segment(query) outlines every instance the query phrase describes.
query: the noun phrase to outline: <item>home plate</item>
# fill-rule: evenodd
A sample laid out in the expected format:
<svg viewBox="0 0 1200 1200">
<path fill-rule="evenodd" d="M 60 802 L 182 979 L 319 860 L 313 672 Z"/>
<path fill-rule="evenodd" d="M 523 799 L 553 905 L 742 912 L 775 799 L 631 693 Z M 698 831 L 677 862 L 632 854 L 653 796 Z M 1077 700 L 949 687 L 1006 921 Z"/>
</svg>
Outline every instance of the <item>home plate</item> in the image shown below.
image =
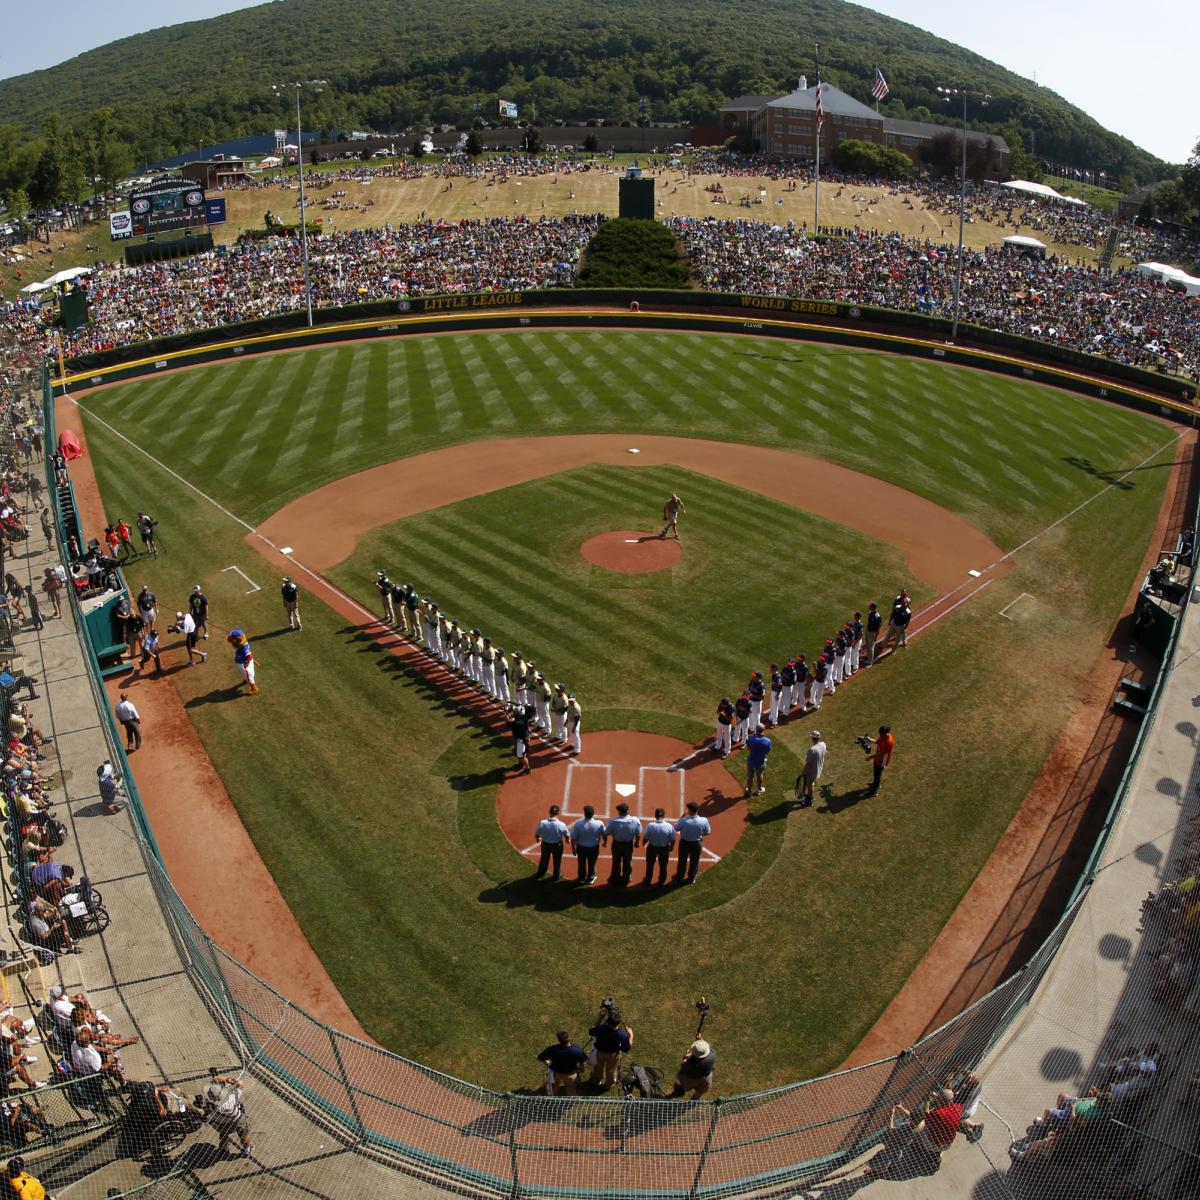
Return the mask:
<svg viewBox="0 0 1200 1200">
<path fill-rule="evenodd" d="M 636 785 L 623 783 L 614 785 L 614 790 L 621 796 L 626 798 L 634 794 L 637 790 Z"/>
</svg>

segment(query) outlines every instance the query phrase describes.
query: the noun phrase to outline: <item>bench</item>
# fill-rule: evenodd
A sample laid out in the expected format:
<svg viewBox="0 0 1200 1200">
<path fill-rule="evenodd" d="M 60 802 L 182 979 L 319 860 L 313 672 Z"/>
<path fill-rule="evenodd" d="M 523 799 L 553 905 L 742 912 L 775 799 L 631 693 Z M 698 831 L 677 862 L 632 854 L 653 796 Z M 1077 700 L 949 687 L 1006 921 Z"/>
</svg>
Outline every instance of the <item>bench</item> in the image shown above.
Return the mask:
<svg viewBox="0 0 1200 1200">
<path fill-rule="evenodd" d="M 1119 711 L 1128 712 L 1140 716 L 1144 716 L 1148 712 L 1147 708 L 1117 694 L 1113 700 L 1113 707 Z"/>
<path fill-rule="evenodd" d="M 1152 690 L 1149 685 L 1125 677 L 1119 683 L 1118 690 L 1123 690 L 1132 698 L 1138 700 L 1149 700 Z"/>
<path fill-rule="evenodd" d="M 125 654 L 127 647 L 124 643 L 114 643 L 107 646 L 97 648 L 96 655 L 98 664 L 101 664 L 100 674 L 102 678 L 110 678 L 130 672 L 133 668 L 132 662 L 121 661 L 111 662 L 107 666 L 103 665 L 105 661 L 117 658 Z"/>
</svg>

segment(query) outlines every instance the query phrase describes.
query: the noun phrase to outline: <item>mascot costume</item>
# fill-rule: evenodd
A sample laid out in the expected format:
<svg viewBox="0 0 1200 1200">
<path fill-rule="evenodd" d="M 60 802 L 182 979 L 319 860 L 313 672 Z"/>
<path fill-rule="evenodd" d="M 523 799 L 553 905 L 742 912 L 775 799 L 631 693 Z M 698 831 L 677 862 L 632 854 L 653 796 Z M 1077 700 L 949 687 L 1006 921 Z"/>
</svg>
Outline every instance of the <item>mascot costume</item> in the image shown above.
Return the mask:
<svg viewBox="0 0 1200 1200">
<path fill-rule="evenodd" d="M 246 635 L 241 628 L 233 628 L 226 640 L 235 648 L 235 662 L 242 672 L 249 687 L 250 694 L 256 695 L 260 692 L 255 681 L 255 663 L 253 654 Z"/>
</svg>

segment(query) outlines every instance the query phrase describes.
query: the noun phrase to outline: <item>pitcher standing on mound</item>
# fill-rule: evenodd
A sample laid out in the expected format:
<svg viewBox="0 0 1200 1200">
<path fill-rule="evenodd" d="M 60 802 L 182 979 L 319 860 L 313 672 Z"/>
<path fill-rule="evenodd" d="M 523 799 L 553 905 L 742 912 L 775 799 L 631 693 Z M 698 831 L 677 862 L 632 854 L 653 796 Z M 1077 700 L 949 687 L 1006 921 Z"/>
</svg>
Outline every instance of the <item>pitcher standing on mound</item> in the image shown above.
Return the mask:
<svg viewBox="0 0 1200 1200">
<path fill-rule="evenodd" d="M 678 518 L 681 512 L 686 512 L 686 508 L 678 495 L 673 492 L 665 505 L 663 513 L 664 527 L 659 536 L 661 538 L 665 538 L 669 535 L 679 541 L 678 524 Z"/>
</svg>

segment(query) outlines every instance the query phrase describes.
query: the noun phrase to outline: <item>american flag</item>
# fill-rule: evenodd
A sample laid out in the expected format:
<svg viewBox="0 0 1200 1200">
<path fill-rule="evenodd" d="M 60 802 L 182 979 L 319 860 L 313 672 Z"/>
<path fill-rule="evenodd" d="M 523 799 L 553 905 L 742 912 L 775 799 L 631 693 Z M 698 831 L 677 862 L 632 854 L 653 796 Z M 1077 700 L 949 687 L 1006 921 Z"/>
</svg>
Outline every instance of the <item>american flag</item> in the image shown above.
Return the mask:
<svg viewBox="0 0 1200 1200">
<path fill-rule="evenodd" d="M 882 71 L 876 66 L 874 73 L 874 81 L 872 89 L 872 94 L 876 100 L 881 101 L 885 100 L 891 92 Z"/>
<path fill-rule="evenodd" d="M 815 103 L 816 109 L 816 128 L 819 135 L 823 124 L 823 111 L 821 91 L 822 84 L 818 81 L 816 88 L 816 99 Z"/>
</svg>

